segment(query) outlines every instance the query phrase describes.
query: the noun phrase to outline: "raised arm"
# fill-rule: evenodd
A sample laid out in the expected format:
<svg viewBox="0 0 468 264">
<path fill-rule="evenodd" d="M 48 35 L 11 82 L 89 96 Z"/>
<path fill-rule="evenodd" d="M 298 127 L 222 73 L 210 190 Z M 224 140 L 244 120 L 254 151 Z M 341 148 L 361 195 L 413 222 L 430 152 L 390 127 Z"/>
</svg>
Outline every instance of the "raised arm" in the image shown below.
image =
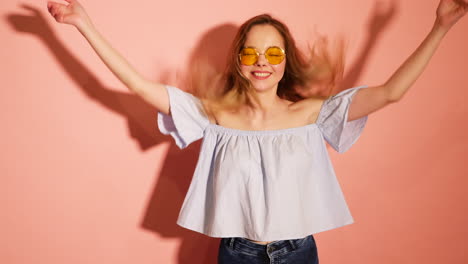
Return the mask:
<svg viewBox="0 0 468 264">
<path fill-rule="evenodd" d="M 133 68 L 102 36 L 96 29 L 88 15 L 78 1 L 74 0 L 65 0 L 68 4 L 64 4 L 53 2 L 48 2 L 47 5 L 49 12 L 55 19 L 59 23 L 74 25 L 87 40 L 98 55 L 105 64 L 114 74 L 122 82 L 132 91 L 139 95 L 145 100 L 156 107 L 158 111 L 169 114 L 169 101 L 166 89 L 162 84 L 152 82 L 146 79 Z"/>
<path fill-rule="evenodd" d="M 436 50 L 444 36 L 455 23 L 467 13 L 468 9 L 468 3 L 464 2 L 467 0 L 441 0 L 437 9 L 437 17 L 433 27 L 430 32 L 420 45 L 414 52 L 383 85 L 368 88 L 359 90 L 355 95 L 349 111 L 348 120 L 354 120 L 367 115 L 378 110 L 391 103 L 399 101 L 416 80 L 420 76 Z"/>
</svg>

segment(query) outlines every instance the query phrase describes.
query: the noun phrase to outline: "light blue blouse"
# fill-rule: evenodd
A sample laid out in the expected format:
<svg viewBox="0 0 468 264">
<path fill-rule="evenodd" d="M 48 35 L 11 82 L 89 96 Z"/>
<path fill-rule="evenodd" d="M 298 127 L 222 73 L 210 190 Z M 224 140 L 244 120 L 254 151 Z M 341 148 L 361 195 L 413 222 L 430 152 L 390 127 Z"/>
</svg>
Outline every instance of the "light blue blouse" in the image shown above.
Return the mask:
<svg viewBox="0 0 468 264">
<path fill-rule="evenodd" d="M 316 123 L 300 127 L 276 130 L 260 131 L 249 131 L 227 128 L 210 123 L 203 110 L 200 101 L 192 95 L 174 87 L 167 86 L 170 103 L 170 116 L 158 112 L 158 127 L 162 133 L 171 135 L 180 148 L 184 148 L 193 141 L 203 138 L 198 162 L 177 222 L 181 226 L 214 237 L 243 237 L 258 241 L 267 241 L 302 238 L 308 235 L 350 224 L 353 220 L 334 172 L 325 144 L 325 140 L 338 152 L 345 152 L 357 140 L 365 125 L 367 116 L 347 123 L 348 110 L 353 96 L 363 86 L 346 90 L 326 100 L 323 104 Z"/>
</svg>

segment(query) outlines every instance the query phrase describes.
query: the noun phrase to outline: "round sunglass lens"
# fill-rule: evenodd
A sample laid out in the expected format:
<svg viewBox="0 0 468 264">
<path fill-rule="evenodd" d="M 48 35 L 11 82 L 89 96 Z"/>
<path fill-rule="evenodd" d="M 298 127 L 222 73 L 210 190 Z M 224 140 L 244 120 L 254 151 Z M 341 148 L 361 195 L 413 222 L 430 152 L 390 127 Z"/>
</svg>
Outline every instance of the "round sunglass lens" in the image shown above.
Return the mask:
<svg viewBox="0 0 468 264">
<path fill-rule="evenodd" d="M 278 47 L 270 47 L 265 53 L 265 55 L 270 64 L 280 64 L 284 59 L 285 55 L 283 51 L 283 50 Z"/>
<path fill-rule="evenodd" d="M 241 62 L 244 65 L 253 65 L 257 60 L 257 54 L 254 48 L 244 48 L 241 52 L 240 54 Z"/>
</svg>

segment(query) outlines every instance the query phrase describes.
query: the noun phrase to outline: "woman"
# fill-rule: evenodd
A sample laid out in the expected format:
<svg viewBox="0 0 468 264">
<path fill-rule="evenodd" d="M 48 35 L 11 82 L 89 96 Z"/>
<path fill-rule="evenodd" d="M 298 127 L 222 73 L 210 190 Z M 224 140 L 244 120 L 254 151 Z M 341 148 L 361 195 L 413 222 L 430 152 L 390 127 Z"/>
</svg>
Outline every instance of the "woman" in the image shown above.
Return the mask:
<svg viewBox="0 0 468 264">
<path fill-rule="evenodd" d="M 148 81 L 135 71 L 97 32 L 81 5 L 76 0 L 66 0 L 68 5 L 48 2 L 48 10 L 58 22 L 74 25 L 83 35 L 114 74 L 129 88 L 158 109 L 158 125 L 162 132 L 173 136 L 178 146 L 183 148 L 195 140 L 203 138 L 199 161 L 193 179 L 178 220 L 178 225 L 214 237 L 222 237 L 218 259 L 220 263 L 319 263 L 313 234 L 352 223 L 352 218 L 335 177 L 325 146 L 324 139 L 337 151 L 344 152 L 356 141 L 365 124 L 367 115 L 391 103 L 399 101 L 422 72 L 446 33 L 468 11 L 468 3 L 456 0 L 441 0 L 433 28 L 418 48 L 383 85 L 368 88 L 360 87 L 349 89 L 329 98 L 302 98 L 300 90 L 308 87 L 316 78 L 314 68 L 302 58 L 286 26 L 267 15 L 254 17 L 242 25 L 235 39 L 221 92 L 215 96 L 206 96 L 201 100 L 179 89 Z"/>
</svg>

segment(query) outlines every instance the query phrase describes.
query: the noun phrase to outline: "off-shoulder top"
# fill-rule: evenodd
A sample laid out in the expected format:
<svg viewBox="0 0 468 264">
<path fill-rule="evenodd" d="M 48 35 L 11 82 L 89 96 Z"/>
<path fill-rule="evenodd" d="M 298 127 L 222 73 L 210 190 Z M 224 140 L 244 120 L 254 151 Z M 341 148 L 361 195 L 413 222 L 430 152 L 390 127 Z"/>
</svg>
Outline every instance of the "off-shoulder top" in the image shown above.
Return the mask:
<svg viewBox="0 0 468 264">
<path fill-rule="evenodd" d="M 258 241 L 267 241 L 302 238 L 308 235 L 350 224 L 353 220 L 336 177 L 325 144 L 325 140 L 338 152 L 344 152 L 350 148 L 358 138 L 365 125 L 367 117 L 347 122 L 348 111 L 353 95 L 364 86 L 349 89 L 327 99 L 323 104 L 316 122 L 305 126 L 285 129 L 261 131 L 248 131 L 229 128 L 210 123 L 204 112 L 200 101 L 192 95 L 174 87 L 167 86 L 170 103 L 170 116 L 158 112 L 158 126 L 161 132 L 172 136 L 178 147 L 184 148 L 194 141 L 203 138 L 197 165 L 177 222 L 181 226 L 214 237 L 243 237 Z"/>
</svg>

